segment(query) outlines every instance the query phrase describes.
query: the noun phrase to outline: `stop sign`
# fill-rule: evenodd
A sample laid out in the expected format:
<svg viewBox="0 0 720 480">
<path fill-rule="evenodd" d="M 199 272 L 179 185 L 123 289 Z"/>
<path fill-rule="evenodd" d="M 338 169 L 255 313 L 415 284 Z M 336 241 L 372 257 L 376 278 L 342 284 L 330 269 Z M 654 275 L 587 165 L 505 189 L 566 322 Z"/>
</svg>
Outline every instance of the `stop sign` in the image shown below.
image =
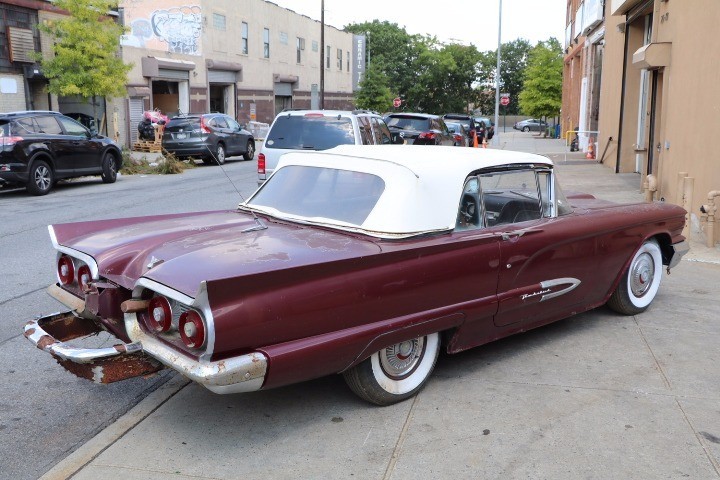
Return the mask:
<svg viewBox="0 0 720 480">
<path fill-rule="evenodd" d="M 400 97 L 395 97 L 393 101 L 393 106 L 396 108 L 400 107 L 402 101 Z"/>
<path fill-rule="evenodd" d="M 505 96 L 507 97 L 502 97 L 500 100 L 500 104 L 504 106 L 506 106 L 510 104 L 510 100 L 509 96 Z"/>
</svg>

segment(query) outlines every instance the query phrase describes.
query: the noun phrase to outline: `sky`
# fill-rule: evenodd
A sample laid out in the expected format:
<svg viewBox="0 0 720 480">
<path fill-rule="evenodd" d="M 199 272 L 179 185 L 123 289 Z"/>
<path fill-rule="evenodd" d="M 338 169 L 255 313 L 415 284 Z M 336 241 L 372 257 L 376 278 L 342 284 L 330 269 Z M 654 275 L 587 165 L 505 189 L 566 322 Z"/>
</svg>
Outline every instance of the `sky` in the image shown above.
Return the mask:
<svg viewBox="0 0 720 480">
<path fill-rule="evenodd" d="M 325 0 L 325 23 L 341 29 L 348 24 L 376 20 L 396 23 L 410 34 L 434 35 L 441 41 L 475 45 L 480 51 L 495 50 L 498 44 L 499 0 L 455 0 L 449 1 L 435 0 Z M 502 0 L 502 43 L 522 38 L 530 41 L 533 45 L 539 41 L 554 37 L 563 45 L 567 0 Z M 269 0 L 280 6 L 317 20 L 320 20 L 321 0 Z"/>
</svg>

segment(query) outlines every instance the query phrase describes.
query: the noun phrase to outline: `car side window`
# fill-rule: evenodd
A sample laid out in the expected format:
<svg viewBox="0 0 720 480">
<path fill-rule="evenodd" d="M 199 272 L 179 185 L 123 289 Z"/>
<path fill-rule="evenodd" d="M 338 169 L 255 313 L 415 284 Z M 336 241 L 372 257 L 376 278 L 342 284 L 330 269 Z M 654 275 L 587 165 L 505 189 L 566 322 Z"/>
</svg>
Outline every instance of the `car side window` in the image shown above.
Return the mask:
<svg viewBox="0 0 720 480">
<path fill-rule="evenodd" d="M 34 117 L 37 122 L 39 129 L 36 133 L 43 133 L 48 134 L 59 135 L 64 134 L 60 126 L 54 117 L 48 116 L 43 116 L 39 117 Z"/>
<path fill-rule="evenodd" d="M 212 121 L 212 125 L 216 128 L 228 128 L 228 125 L 224 117 L 215 117 Z"/>
<path fill-rule="evenodd" d="M 377 118 L 372 117 L 371 120 L 376 141 L 376 144 L 380 144 L 383 145 L 392 143 L 392 137 L 388 127 L 385 122 Z"/>
<path fill-rule="evenodd" d="M 471 177 L 466 180 L 463 190 L 463 193 L 460 201 L 456 223 L 456 230 L 469 230 L 481 228 L 483 226 L 482 221 L 481 207 L 479 201 L 479 181 L 477 177 Z"/>
<path fill-rule="evenodd" d="M 87 129 L 75 121 L 71 119 L 62 117 L 56 117 L 61 123 L 67 135 L 80 136 L 85 136 L 87 133 Z M 47 117 L 41 117 L 44 118 L 49 118 Z"/>
<path fill-rule="evenodd" d="M 11 124 L 11 135 L 25 135 L 29 133 L 37 133 L 38 128 L 32 118 L 27 118 L 25 119 L 19 119 Z"/>
<path fill-rule="evenodd" d="M 363 145 L 370 145 L 374 144 L 372 131 L 370 123 L 369 118 L 364 116 L 358 116 L 357 119 Z"/>
<path fill-rule="evenodd" d="M 481 202 L 485 216 L 485 222 L 487 226 L 510 224 L 539 219 L 542 217 L 540 191 L 536 172 L 531 169 L 487 173 L 480 175 Z"/>
<path fill-rule="evenodd" d="M 229 117 L 223 117 L 225 120 L 229 128 L 233 130 L 238 130 L 240 129 L 240 125 L 233 119 Z"/>
</svg>

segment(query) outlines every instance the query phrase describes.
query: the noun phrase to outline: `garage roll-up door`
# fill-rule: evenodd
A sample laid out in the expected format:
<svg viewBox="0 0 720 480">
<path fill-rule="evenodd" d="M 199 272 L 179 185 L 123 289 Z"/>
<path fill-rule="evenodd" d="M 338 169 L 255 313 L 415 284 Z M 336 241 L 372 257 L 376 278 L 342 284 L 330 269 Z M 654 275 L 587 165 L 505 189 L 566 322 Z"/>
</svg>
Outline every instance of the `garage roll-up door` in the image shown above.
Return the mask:
<svg viewBox="0 0 720 480">
<path fill-rule="evenodd" d="M 216 70 L 208 70 L 208 82 L 213 83 L 236 83 L 236 72 L 232 71 Z"/>
</svg>

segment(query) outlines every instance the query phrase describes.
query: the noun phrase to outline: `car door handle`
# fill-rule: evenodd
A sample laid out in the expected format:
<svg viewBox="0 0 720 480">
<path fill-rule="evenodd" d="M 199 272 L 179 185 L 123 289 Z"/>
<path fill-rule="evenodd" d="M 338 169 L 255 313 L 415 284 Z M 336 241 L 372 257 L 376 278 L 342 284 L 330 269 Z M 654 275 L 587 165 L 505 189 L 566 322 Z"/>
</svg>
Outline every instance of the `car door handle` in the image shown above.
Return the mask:
<svg viewBox="0 0 720 480">
<path fill-rule="evenodd" d="M 544 230 L 533 228 L 527 228 L 529 229 L 524 229 L 508 232 L 502 232 L 501 235 L 502 239 L 506 241 L 511 240 L 516 240 L 523 236 L 542 232 Z"/>
</svg>

